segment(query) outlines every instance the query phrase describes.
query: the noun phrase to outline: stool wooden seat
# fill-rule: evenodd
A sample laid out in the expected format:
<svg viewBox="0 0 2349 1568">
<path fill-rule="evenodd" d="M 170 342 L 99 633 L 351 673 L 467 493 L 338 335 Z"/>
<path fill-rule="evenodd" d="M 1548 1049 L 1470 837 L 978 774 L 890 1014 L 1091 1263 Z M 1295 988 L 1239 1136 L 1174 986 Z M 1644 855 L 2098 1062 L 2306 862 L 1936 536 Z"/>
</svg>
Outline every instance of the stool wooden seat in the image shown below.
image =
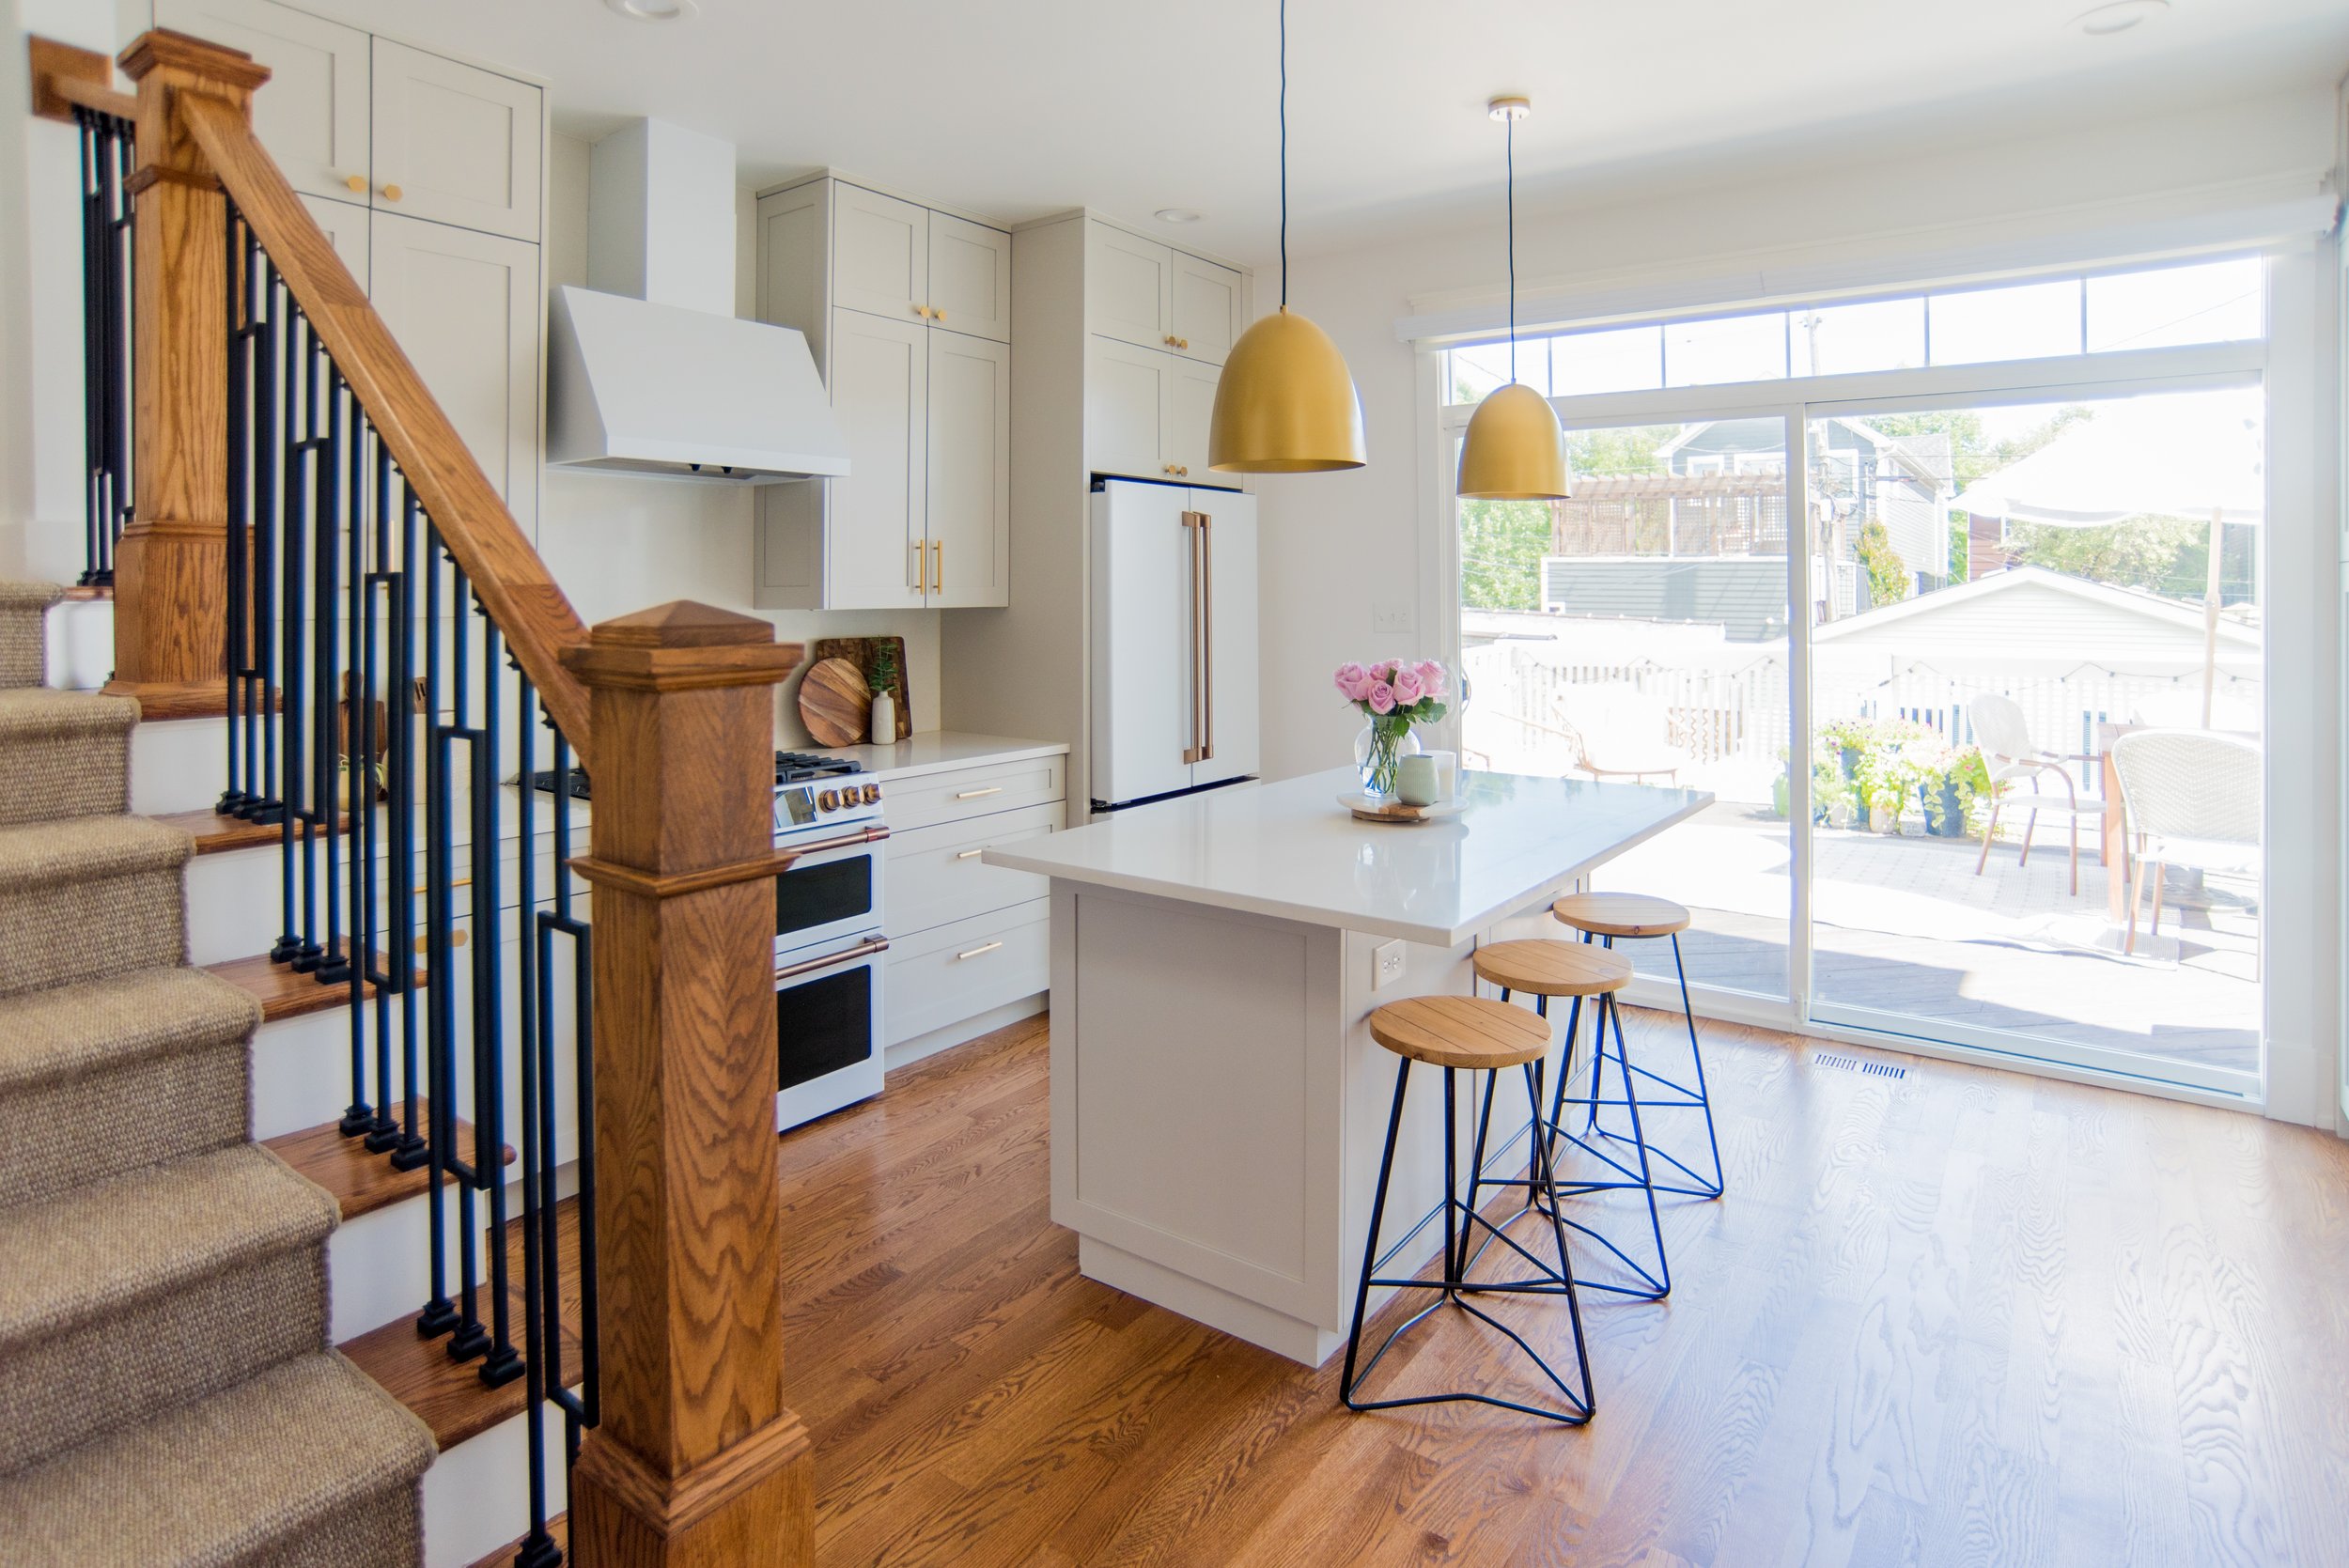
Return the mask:
<svg viewBox="0 0 2349 1568">
<path fill-rule="evenodd" d="M 1651 895 L 1623 893 L 1581 893 L 1562 897 L 1552 905 L 1553 917 L 1571 927 L 1603 937 L 1655 938 L 1674 935 L 1688 928 L 1693 922 L 1689 909 L 1673 902 Z"/>
<path fill-rule="evenodd" d="M 1548 1053 L 1551 1035 L 1546 1019 L 1522 1008 L 1488 999 L 1453 995 L 1414 997 L 1378 1007 L 1368 1017 L 1369 1030 L 1377 1043 L 1408 1059 L 1448 1068 L 1488 1070 L 1517 1066 L 1542 1060 Z"/>
<path fill-rule="evenodd" d="M 1539 996 L 1578 998 L 1615 991 L 1628 983 L 1634 972 L 1629 960 L 1606 949 L 1573 941 L 1537 939 L 1504 941 L 1479 947 L 1472 956 L 1476 977 L 1507 991 Z"/>
</svg>

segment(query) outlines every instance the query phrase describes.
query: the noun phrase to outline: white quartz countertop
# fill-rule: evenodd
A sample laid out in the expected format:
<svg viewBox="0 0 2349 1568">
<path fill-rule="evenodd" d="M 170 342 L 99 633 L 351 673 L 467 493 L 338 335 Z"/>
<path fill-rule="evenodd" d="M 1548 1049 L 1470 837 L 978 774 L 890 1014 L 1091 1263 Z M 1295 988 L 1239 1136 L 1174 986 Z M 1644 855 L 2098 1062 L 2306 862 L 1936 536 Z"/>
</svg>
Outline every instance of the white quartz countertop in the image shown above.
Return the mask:
<svg viewBox="0 0 2349 1568">
<path fill-rule="evenodd" d="M 1241 785 L 1129 809 L 1103 822 L 987 849 L 985 863 L 1225 908 L 1389 936 L 1451 948 L 1501 918 L 1522 911 L 1568 880 L 1703 810 L 1714 798 L 1706 791 L 1472 771 L 1461 775 L 1466 809 L 1456 816 L 1401 826 L 1358 822 L 1337 800 L 1360 778 L 1350 769 L 1337 769 L 1255 787 Z"/>
<path fill-rule="evenodd" d="M 997 763 L 1009 763 L 1067 753 L 1067 744 L 941 730 L 916 733 L 893 745 L 862 745 L 837 748 L 785 747 L 857 761 L 867 774 L 882 781 Z"/>
</svg>

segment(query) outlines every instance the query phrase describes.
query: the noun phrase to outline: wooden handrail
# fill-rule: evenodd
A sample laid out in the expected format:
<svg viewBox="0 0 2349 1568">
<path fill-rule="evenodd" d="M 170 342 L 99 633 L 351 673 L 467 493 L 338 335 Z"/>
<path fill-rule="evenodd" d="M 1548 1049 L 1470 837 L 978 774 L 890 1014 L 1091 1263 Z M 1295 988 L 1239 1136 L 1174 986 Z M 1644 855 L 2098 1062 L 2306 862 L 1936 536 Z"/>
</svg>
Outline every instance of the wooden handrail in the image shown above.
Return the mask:
<svg viewBox="0 0 2349 1568">
<path fill-rule="evenodd" d="M 183 91 L 175 102 L 188 132 L 291 292 L 525 674 L 583 765 L 593 771 L 595 761 L 587 690 L 563 663 L 565 650 L 587 646 L 588 631 L 473 455 L 277 165 L 255 136 L 240 105 L 204 94 Z"/>
<path fill-rule="evenodd" d="M 32 113 L 39 117 L 70 122 L 72 107 L 83 107 L 127 120 L 136 120 L 138 105 L 136 98 L 113 88 L 114 62 L 105 54 L 33 36 L 28 40 Z"/>
</svg>

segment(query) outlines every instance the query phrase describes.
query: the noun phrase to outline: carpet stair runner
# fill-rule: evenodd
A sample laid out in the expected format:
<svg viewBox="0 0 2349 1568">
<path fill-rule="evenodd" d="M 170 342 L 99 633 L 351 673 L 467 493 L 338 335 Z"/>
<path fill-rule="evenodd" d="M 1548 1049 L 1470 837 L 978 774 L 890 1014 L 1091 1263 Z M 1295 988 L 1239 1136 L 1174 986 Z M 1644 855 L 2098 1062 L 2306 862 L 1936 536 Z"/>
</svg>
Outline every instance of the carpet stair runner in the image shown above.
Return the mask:
<svg viewBox="0 0 2349 1568">
<path fill-rule="evenodd" d="M 338 1568 L 413 1568 L 422 1559 L 419 1480 L 436 1452 L 425 1424 L 329 1346 L 325 1246 L 337 1219 L 335 1200 L 249 1139 L 249 1049 L 260 1011 L 245 991 L 185 964 L 184 832 L 128 813 L 128 738 L 138 709 L 128 700 L 42 690 L 42 615 L 57 589 L 0 582 L 0 1558 L 14 1566 L 338 1564 Z"/>
</svg>

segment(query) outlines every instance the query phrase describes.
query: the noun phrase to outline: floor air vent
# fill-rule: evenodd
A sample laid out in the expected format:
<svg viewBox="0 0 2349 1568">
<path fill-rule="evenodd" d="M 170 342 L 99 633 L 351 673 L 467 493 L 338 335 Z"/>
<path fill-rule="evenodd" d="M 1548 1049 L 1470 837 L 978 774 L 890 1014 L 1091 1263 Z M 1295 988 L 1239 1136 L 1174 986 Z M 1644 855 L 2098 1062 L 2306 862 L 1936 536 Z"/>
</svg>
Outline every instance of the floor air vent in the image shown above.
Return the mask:
<svg viewBox="0 0 2349 1568">
<path fill-rule="evenodd" d="M 1813 1064 L 1895 1079 L 1905 1079 L 1906 1069 L 1903 1066 L 1874 1061 L 1820 1051 L 1814 1054 Z"/>
</svg>

